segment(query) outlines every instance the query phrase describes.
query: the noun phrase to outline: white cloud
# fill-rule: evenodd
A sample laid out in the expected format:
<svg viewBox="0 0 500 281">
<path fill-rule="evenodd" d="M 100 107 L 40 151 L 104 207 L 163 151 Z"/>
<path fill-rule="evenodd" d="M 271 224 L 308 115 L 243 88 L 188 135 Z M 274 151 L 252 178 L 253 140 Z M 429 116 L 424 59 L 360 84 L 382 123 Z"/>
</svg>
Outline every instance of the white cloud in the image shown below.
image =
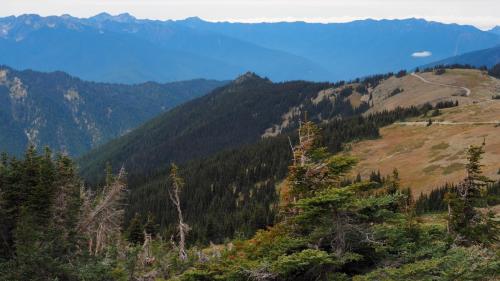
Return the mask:
<svg viewBox="0 0 500 281">
<path fill-rule="evenodd" d="M 422 51 L 420 52 L 416 52 L 411 55 L 412 57 L 417 58 L 423 58 L 432 56 L 432 52 L 428 51 Z"/>
</svg>

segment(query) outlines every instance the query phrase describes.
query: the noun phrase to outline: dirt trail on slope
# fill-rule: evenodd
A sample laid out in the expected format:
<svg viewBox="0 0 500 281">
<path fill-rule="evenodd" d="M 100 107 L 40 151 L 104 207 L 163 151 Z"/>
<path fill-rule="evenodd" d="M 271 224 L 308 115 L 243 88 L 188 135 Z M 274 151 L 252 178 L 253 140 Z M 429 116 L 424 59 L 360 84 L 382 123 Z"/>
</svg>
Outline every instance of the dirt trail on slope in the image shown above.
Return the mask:
<svg viewBox="0 0 500 281">
<path fill-rule="evenodd" d="M 419 75 L 415 73 L 411 73 L 411 75 L 417 78 L 423 82 L 427 84 L 435 85 L 440 86 L 453 88 L 460 89 L 464 90 L 467 97 L 470 96 L 471 92 L 470 88 L 458 86 L 446 84 L 439 83 L 430 81 Z"/>
<path fill-rule="evenodd" d="M 496 121 L 476 122 L 461 122 L 441 121 L 432 121 L 432 125 L 500 125 L 500 121 Z M 393 124 L 404 125 L 409 125 L 426 126 L 428 125 L 428 121 L 415 121 L 411 122 L 396 122 Z"/>
</svg>

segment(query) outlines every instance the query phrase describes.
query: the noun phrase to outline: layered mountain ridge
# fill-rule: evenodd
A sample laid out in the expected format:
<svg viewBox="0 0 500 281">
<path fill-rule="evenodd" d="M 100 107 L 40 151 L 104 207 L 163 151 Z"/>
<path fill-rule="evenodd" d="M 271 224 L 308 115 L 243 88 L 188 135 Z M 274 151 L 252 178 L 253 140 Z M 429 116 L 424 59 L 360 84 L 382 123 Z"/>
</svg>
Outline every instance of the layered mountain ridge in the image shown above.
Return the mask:
<svg viewBox="0 0 500 281">
<path fill-rule="evenodd" d="M 439 65 L 444 65 L 442 66 L 457 64 L 465 65 L 469 65 L 475 67 L 484 67 L 491 68 L 496 65 L 500 63 L 500 45 L 491 48 L 470 52 L 456 56 L 455 56 L 434 62 L 423 67 L 431 67 Z"/>
<path fill-rule="evenodd" d="M 196 80 L 163 84 L 151 82 L 142 84 L 132 85 L 86 82 L 62 72 L 44 73 L 32 71 L 18 71 L 2 65 L 0 71 L 0 147 L 1 151 L 17 155 L 21 154 L 30 143 L 42 149 L 45 145 L 54 150 L 66 152 L 74 156 L 79 155 L 118 136 L 122 135 L 156 115 L 186 101 L 203 95 L 217 87 L 224 85 L 225 82 L 206 80 Z"/>
<path fill-rule="evenodd" d="M 320 24 L 299 22 L 267 23 L 250 24 L 244 23 L 209 22 L 196 18 L 163 21 L 137 19 L 127 13 L 115 16 L 103 13 L 90 18 L 76 18 L 68 15 L 45 17 L 34 15 L 0 18 L 0 62 L 19 69 L 30 68 L 45 71 L 62 70 L 87 80 L 113 82 L 134 83 L 152 80 L 160 82 L 198 78 L 229 80 L 248 70 L 276 81 L 294 80 L 335 81 L 355 78 L 371 74 L 408 69 L 471 51 L 489 48 L 500 44 L 500 36 L 492 32 L 481 31 L 475 27 L 424 21 L 417 19 L 395 20 L 364 20 L 347 23 Z M 426 52 L 427 56 L 414 56 L 420 52 Z"/>
</svg>

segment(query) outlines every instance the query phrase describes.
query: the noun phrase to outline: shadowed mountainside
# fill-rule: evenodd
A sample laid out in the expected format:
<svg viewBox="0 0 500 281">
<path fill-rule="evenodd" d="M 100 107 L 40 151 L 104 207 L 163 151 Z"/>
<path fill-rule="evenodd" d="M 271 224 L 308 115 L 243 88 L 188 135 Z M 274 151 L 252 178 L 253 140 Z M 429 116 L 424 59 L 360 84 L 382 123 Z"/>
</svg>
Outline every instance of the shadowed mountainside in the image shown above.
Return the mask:
<svg viewBox="0 0 500 281">
<path fill-rule="evenodd" d="M 30 142 L 40 148 L 48 146 L 54 150 L 63 150 L 74 156 L 79 155 L 111 139 L 122 135 L 156 115 L 184 102 L 203 95 L 217 87 L 224 85 L 224 82 L 209 80 L 196 80 L 163 84 L 151 82 L 133 85 L 86 82 L 62 72 L 44 73 L 32 71 L 19 71 L 4 66 L 0 68 L 0 128 L 0 150 L 15 155 L 21 155 Z"/>
</svg>

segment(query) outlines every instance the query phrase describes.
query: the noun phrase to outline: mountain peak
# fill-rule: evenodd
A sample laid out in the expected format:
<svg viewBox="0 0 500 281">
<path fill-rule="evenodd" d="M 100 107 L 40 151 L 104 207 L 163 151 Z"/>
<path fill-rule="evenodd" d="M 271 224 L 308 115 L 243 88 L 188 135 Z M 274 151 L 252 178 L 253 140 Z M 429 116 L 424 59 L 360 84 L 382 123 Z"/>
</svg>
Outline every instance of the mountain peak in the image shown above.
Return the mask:
<svg viewBox="0 0 500 281">
<path fill-rule="evenodd" d="M 256 73 L 249 71 L 242 75 L 241 75 L 234 80 L 235 85 L 236 84 L 240 84 L 244 83 L 248 81 L 261 80 L 267 80 L 259 76 Z"/>
<path fill-rule="evenodd" d="M 136 18 L 128 13 L 124 13 L 114 16 L 106 12 L 102 12 L 90 18 L 90 19 L 98 22 L 107 21 L 125 22 L 134 21 Z"/>
<path fill-rule="evenodd" d="M 189 17 L 184 20 L 184 21 L 189 22 L 203 22 L 203 20 L 199 17 L 195 16 L 193 17 Z"/>
<path fill-rule="evenodd" d="M 123 22 L 128 21 L 132 21 L 136 20 L 136 18 L 130 14 L 128 13 L 124 13 L 120 14 L 114 17 L 116 21 L 117 20 Z"/>
<path fill-rule="evenodd" d="M 99 20 L 108 19 L 112 17 L 112 15 L 111 14 L 104 12 L 102 12 L 90 18 L 93 19 Z"/>
</svg>

